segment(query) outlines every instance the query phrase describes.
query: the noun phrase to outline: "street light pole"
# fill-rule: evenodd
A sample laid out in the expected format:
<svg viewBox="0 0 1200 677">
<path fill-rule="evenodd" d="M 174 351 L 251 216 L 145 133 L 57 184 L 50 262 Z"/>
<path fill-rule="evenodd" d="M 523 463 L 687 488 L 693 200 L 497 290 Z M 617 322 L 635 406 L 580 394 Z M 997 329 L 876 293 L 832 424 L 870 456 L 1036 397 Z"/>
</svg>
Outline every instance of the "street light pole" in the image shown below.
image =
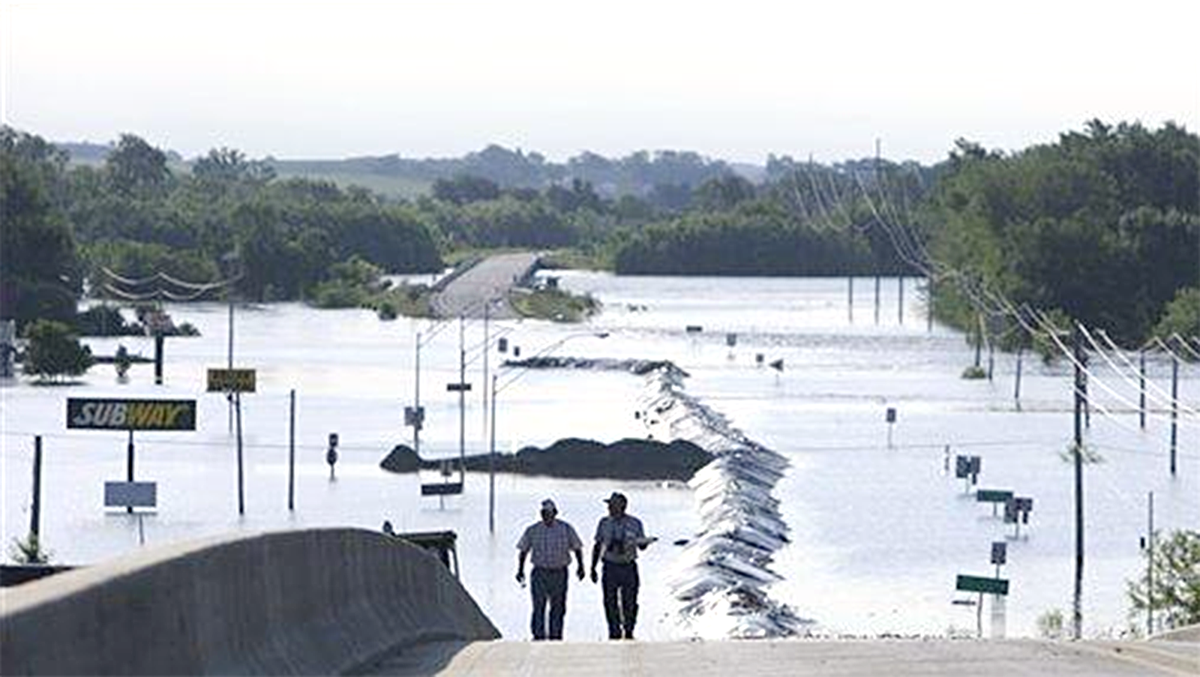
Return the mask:
<svg viewBox="0 0 1200 677">
<path fill-rule="evenodd" d="M 498 374 L 492 374 L 490 410 L 491 428 L 489 448 L 489 534 L 495 534 L 495 475 L 496 453 L 495 447 L 496 425 L 496 400 L 499 392 L 513 384 L 518 377 L 530 369 L 526 366 L 501 386 L 497 384 Z M 587 336 L 603 339 L 609 336 L 608 332 L 578 333 L 568 335 L 537 352 L 531 358 L 542 356 L 554 350 L 569 340 L 576 338 Z"/>
<path fill-rule="evenodd" d="M 495 534 L 495 465 L 496 455 L 495 446 L 496 424 L 495 410 L 497 393 L 496 384 L 498 375 L 493 374 L 491 383 L 490 418 L 491 426 L 489 452 L 489 534 Z"/>
<path fill-rule="evenodd" d="M 465 379 L 466 358 L 465 343 L 465 328 L 464 319 L 460 315 L 460 377 L 457 385 L 459 392 L 460 426 L 460 437 L 459 441 L 460 453 L 460 483 L 465 486 L 465 392 L 467 385 Z"/>
<path fill-rule="evenodd" d="M 489 366 L 488 355 L 490 348 L 490 310 L 491 302 L 489 301 L 484 304 L 484 319 L 483 330 L 484 336 L 482 357 L 483 361 L 482 370 L 483 370 L 482 389 L 482 408 L 484 428 L 486 431 L 489 417 L 488 408 L 488 380 Z"/>
<path fill-rule="evenodd" d="M 420 402 L 420 362 L 421 332 L 416 332 L 415 349 L 414 380 L 414 416 L 413 427 L 414 453 L 419 458 L 420 456 L 419 435 L 422 424 L 422 414 Z"/>
</svg>

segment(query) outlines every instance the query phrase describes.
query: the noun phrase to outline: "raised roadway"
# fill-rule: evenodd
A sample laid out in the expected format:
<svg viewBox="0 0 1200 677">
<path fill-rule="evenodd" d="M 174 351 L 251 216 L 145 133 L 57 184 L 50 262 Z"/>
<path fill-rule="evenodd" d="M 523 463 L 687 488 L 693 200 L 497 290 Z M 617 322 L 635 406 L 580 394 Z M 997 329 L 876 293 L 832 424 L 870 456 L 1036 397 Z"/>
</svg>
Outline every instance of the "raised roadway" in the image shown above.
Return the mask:
<svg viewBox="0 0 1200 677">
<path fill-rule="evenodd" d="M 892 677 L 970 675 L 977 677 L 1052 676 L 1121 677 L 1165 675 L 1200 675 L 1200 643 L 1191 641 L 1113 642 L 1058 642 L 1035 640 L 768 640 L 645 642 L 533 642 L 528 641 L 442 642 L 409 649 L 374 666 L 369 674 L 465 676 L 569 675 L 574 677 L 667 676 L 675 675 L 691 677 L 827 675 L 842 677 Z"/>
<path fill-rule="evenodd" d="M 519 317 L 508 301 L 508 293 L 531 273 L 537 263 L 538 255 L 532 252 L 519 252 L 489 256 L 453 278 L 433 297 L 431 304 L 435 315 L 441 318 L 465 317 L 470 318 L 483 318 L 485 304 L 491 303 L 490 316 L 494 319 L 514 319 Z"/>
</svg>

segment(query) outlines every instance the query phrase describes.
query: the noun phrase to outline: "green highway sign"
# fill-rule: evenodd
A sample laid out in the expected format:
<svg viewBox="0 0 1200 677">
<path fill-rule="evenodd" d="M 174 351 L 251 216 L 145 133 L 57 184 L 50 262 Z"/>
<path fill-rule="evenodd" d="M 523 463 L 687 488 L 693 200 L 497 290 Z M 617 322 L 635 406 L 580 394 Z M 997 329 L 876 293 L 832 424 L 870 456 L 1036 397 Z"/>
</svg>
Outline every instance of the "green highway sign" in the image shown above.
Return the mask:
<svg viewBox="0 0 1200 677">
<path fill-rule="evenodd" d="M 976 493 L 977 502 L 1004 503 L 1013 497 L 1013 492 L 1006 490 L 997 490 L 979 489 Z"/>
<path fill-rule="evenodd" d="M 1008 595 L 1009 581 L 1006 579 L 994 578 L 966 575 L 957 575 L 956 590 L 1003 595 Z"/>
</svg>

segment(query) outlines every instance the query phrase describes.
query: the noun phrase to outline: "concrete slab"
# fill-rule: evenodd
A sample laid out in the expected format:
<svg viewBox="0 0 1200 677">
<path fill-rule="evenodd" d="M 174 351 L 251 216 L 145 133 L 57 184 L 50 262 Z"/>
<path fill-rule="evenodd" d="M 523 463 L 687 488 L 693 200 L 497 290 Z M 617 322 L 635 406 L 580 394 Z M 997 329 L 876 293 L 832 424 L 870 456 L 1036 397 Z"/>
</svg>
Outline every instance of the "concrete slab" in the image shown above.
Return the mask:
<svg viewBox="0 0 1200 677">
<path fill-rule="evenodd" d="M 542 642 L 491 642 L 431 644 L 390 657 L 375 666 L 370 674 L 463 676 L 470 675 L 565 675 L 592 677 L 687 675 L 691 677 L 738 675 L 789 676 L 801 674 L 829 675 L 842 677 L 863 676 L 969 675 L 987 677 L 1074 675 L 1096 677 L 1200 674 L 1200 645 L 1189 643 L 1157 643 L 1154 650 L 1168 652 L 1169 661 L 1130 647 L 1145 647 L 1148 643 L 1052 642 L 1029 640 L 995 641 L 951 640 L 883 640 L 869 641 L 775 640 L 771 641 L 558 643 Z"/>
</svg>

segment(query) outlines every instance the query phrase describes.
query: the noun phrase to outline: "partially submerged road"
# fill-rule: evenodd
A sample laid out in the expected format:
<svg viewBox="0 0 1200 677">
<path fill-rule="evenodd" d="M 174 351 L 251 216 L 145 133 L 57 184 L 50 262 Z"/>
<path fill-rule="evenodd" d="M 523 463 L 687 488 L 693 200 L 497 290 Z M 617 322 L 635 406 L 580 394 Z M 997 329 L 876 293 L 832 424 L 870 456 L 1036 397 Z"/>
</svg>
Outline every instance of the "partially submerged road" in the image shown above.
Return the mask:
<svg viewBox="0 0 1200 677">
<path fill-rule="evenodd" d="M 435 317 L 444 318 L 464 317 L 469 318 L 483 318 L 486 306 L 490 303 L 490 316 L 494 319 L 515 319 L 519 316 L 508 301 L 508 292 L 522 282 L 534 269 L 539 256 L 531 251 L 489 256 L 453 279 L 441 290 L 434 295 L 431 304 Z"/>
</svg>

